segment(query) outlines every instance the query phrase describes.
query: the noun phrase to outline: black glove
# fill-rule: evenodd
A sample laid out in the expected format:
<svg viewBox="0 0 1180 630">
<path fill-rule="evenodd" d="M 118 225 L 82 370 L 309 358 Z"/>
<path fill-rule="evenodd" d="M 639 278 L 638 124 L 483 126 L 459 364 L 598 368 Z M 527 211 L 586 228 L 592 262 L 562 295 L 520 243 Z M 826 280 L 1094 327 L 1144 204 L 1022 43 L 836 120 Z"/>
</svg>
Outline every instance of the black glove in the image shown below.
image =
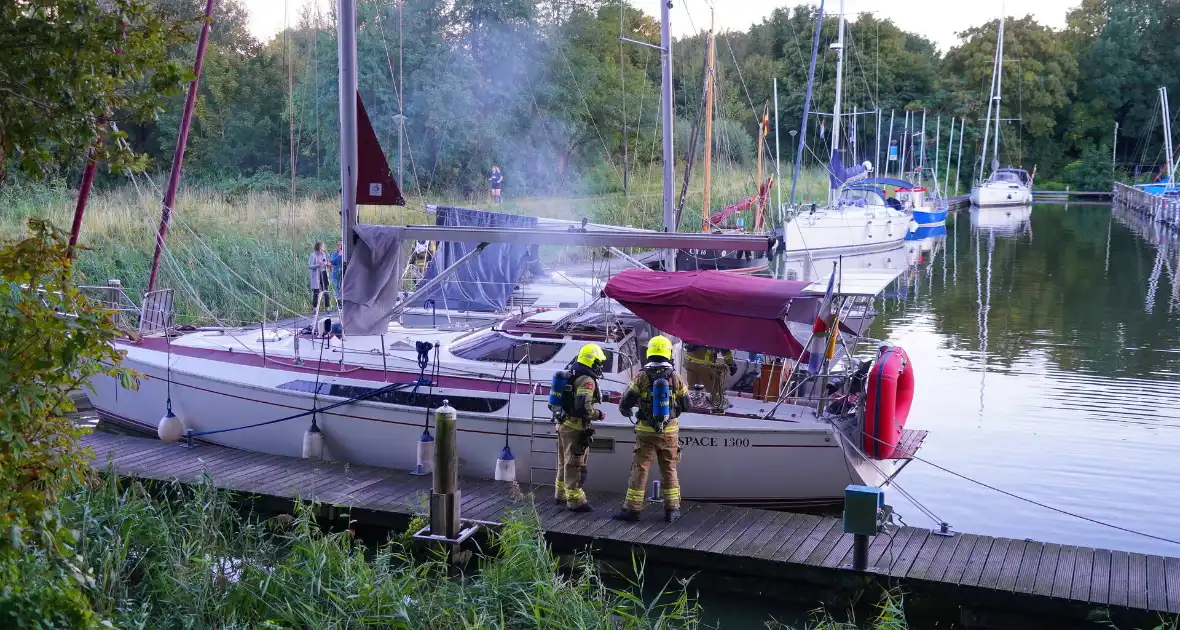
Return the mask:
<svg viewBox="0 0 1180 630">
<path fill-rule="evenodd" d="M 731 376 L 735 374 L 736 374 L 737 368 L 736 364 L 733 364 L 729 365 L 729 373 Z"/>
</svg>

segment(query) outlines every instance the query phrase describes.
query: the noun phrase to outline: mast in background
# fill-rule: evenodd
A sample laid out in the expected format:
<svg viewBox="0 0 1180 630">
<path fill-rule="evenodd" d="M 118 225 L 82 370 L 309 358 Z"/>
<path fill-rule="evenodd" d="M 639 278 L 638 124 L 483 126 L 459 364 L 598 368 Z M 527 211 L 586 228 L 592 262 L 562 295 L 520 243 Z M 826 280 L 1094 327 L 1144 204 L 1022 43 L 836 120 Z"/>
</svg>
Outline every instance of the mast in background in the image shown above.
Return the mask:
<svg viewBox="0 0 1180 630">
<path fill-rule="evenodd" d="M 181 168 L 197 94 L 198 85 L 209 33 L 213 19 L 215 0 L 207 0 L 203 23 L 198 41 L 194 65 L 194 77 L 190 83 L 180 123 L 180 127 L 165 196 L 162 203 L 161 221 L 158 230 L 146 293 L 154 290 L 159 264 L 180 178 Z"/>
<path fill-rule="evenodd" d="M 357 91 L 356 0 L 339 0 L 338 10 L 339 100 L 340 132 L 341 231 L 343 244 L 342 261 L 345 270 L 351 252 L 353 229 L 357 221 L 356 191 L 358 155 L 357 132 Z"/>
<path fill-rule="evenodd" d="M 715 37 L 711 20 L 710 34 L 707 45 L 708 49 L 708 68 L 706 76 L 705 132 L 704 163 L 704 184 L 702 214 L 702 232 L 708 231 L 709 225 L 711 198 L 711 161 L 714 84 Z"/>
<path fill-rule="evenodd" d="M 833 47 L 837 52 L 835 98 L 833 112 L 832 155 L 838 155 L 841 143 L 840 128 L 840 115 L 841 111 L 844 35 L 845 18 L 844 13 L 844 0 L 840 0 L 838 27 L 838 38 L 836 43 Z M 833 201 L 833 191 L 829 188 L 829 202 Z"/>
<path fill-rule="evenodd" d="M 674 160 L 673 145 L 672 52 L 672 43 L 670 23 L 670 11 L 673 0 L 661 0 L 661 98 L 663 165 L 663 216 L 665 232 L 676 232 L 678 227 L 674 224 L 673 187 L 673 174 Z M 669 249 L 664 251 L 664 271 L 675 271 L 675 250 Z M 355 0 L 341 0 L 342 4 Z"/>
<path fill-rule="evenodd" d="M 821 33 L 824 5 L 824 1 L 820 0 L 813 39 L 813 49 L 811 55 L 807 86 L 805 96 L 803 114 L 799 134 L 796 159 L 792 175 L 792 183 L 791 192 L 788 204 L 793 207 L 795 206 L 795 196 L 802 160 L 813 89 L 819 41 Z M 782 226 L 784 239 L 783 246 L 785 250 L 786 227 L 784 222 Z"/>
</svg>

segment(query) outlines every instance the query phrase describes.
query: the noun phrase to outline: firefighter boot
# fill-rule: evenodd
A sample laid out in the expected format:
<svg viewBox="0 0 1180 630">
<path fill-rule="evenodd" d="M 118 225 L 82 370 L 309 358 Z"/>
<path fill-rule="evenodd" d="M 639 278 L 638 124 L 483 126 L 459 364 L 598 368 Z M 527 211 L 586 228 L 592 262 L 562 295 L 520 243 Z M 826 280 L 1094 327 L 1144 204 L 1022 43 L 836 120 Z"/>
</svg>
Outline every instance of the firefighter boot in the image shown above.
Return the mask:
<svg viewBox="0 0 1180 630">
<path fill-rule="evenodd" d="M 640 512 L 638 511 L 629 509 L 624 507 L 619 509 L 612 515 L 612 519 L 617 520 L 634 522 L 639 520 L 640 516 Z"/>
<path fill-rule="evenodd" d="M 681 511 L 677 508 L 678 509 L 669 509 L 665 511 L 665 521 L 669 523 L 674 522 L 679 519 L 681 515 Z"/>
</svg>

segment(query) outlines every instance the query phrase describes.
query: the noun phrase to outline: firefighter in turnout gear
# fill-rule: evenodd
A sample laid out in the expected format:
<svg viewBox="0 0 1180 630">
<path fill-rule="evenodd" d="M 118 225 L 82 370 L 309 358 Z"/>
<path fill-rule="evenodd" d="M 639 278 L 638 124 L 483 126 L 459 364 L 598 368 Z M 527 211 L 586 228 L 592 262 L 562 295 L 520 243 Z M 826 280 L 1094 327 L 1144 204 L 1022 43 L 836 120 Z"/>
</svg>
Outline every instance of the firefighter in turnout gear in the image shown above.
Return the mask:
<svg viewBox="0 0 1180 630">
<path fill-rule="evenodd" d="M 603 419 L 603 412 L 596 407 L 602 401 L 597 381 L 602 374 L 602 368 L 606 358 L 605 354 L 597 344 L 589 343 L 582 347 L 576 359 L 570 364 L 567 391 L 562 394 L 562 408 L 555 418 L 559 422 L 557 442 L 557 471 L 555 500 L 559 505 L 564 502 L 569 509 L 575 512 L 588 512 L 594 509 L 587 501 L 583 485 L 585 480 L 588 450 L 594 433 L 591 422 Z"/>
<path fill-rule="evenodd" d="M 725 410 L 724 389 L 726 371 L 731 376 L 736 373 L 736 365 L 731 351 L 724 349 L 718 349 L 706 346 L 696 346 L 688 349 L 686 360 L 686 367 L 691 385 L 704 385 L 705 392 L 710 396 L 713 408 L 717 411 Z"/>
<path fill-rule="evenodd" d="M 683 378 L 676 372 L 672 362 L 672 344 L 665 336 L 655 336 L 649 342 L 647 348 L 647 362 L 640 373 L 632 379 L 620 402 L 620 411 L 629 418 L 634 407 L 638 407 L 635 429 L 636 442 L 628 487 L 624 504 L 611 518 L 628 521 L 637 521 L 644 506 L 647 477 L 653 461 L 658 462 L 661 476 L 661 493 L 665 509 L 665 520 L 671 523 L 680 517 L 681 494 L 677 474 L 680 452 L 678 440 L 678 416 L 688 409 L 688 388 Z"/>
</svg>

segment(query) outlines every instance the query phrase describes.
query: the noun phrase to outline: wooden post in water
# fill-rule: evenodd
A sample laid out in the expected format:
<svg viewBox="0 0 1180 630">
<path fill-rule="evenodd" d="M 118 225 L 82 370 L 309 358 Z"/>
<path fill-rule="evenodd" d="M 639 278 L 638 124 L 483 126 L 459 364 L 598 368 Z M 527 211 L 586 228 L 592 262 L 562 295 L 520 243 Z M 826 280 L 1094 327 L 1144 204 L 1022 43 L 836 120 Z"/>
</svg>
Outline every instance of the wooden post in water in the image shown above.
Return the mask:
<svg viewBox="0 0 1180 630">
<path fill-rule="evenodd" d="M 432 494 L 430 506 L 430 531 L 432 536 L 441 536 L 453 540 L 457 538 L 460 532 L 460 507 L 461 493 L 458 487 L 457 431 L 456 426 L 457 412 L 444 400 L 443 405 L 435 411 L 435 425 L 436 429 Z"/>
</svg>

